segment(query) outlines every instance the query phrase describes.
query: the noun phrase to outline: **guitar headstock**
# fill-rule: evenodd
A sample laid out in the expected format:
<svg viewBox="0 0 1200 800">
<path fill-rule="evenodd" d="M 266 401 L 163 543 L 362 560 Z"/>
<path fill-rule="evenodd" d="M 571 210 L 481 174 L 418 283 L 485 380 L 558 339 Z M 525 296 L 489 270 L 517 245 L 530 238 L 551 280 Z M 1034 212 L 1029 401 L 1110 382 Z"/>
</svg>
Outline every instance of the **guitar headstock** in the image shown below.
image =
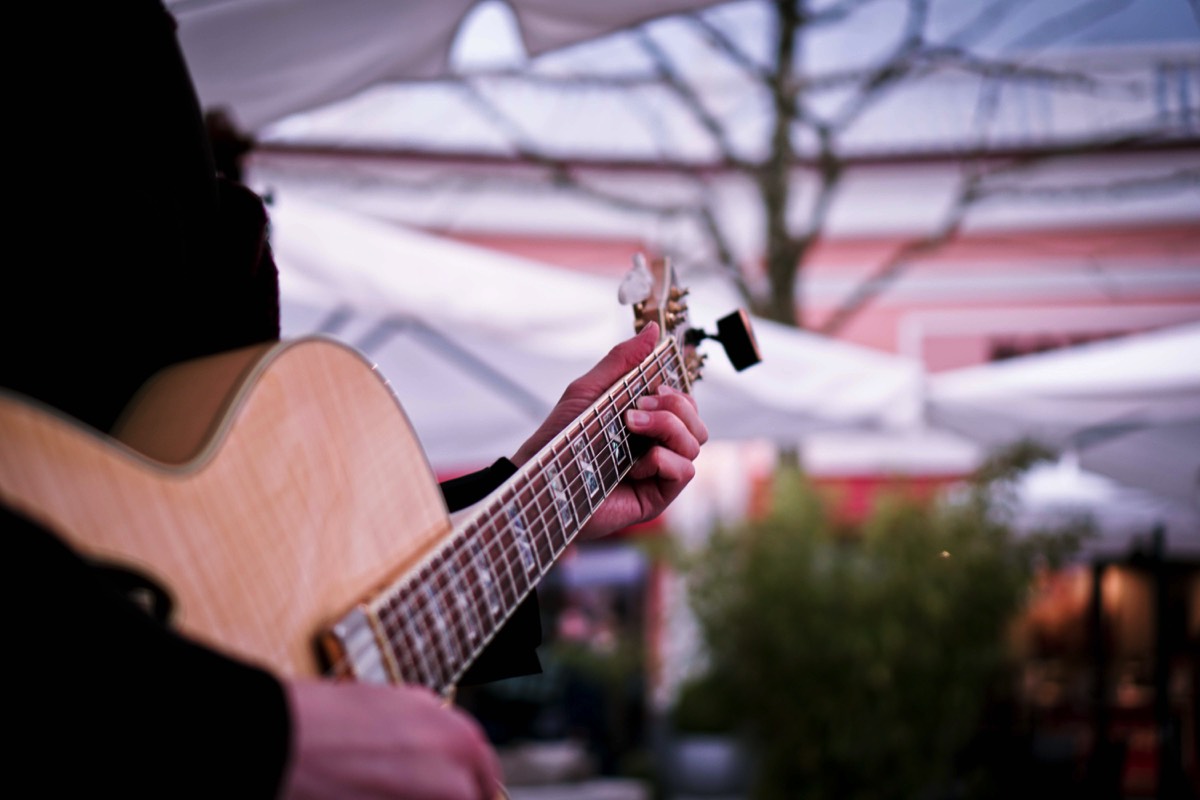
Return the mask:
<svg viewBox="0 0 1200 800">
<path fill-rule="evenodd" d="M 718 333 L 710 334 L 701 329 L 686 327 L 688 309 L 684 300 L 689 291 L 679 286 L 674 268 L 667 257 L 649 259 L 639 254 L 634 257 L 634 267 L 624 278 L 619 290 L 619 301 L 633 306 L 635 316 L 634 329 L 640 332 L 651 320 L 658 323 L 661 338 L 673 337 L 682 356 L 688 384 L 698 381 L 707 356 L 698 352 L 697 347 L 704 339 L 714 339 L 721 343 L 736 370 L 741 371 L 761 361 L 761 354 L 751 326 L 749 316 L 744 309 L 739 309 L 718 320 Z"/>
<path fill-rule="evenodd" d="M 631 304 L 634 312 L 634 328 L 638 333 L 651 321 L 658 323 L 661 340 L 669 337 L 674 339 L 682 358 L 688 386 L 699 379 L 705 356 L 697 352 L 694 342 L 688 342 L 686 333 L 687 307 L 685 299 L 689 291 L 679 285 L 676 273 L 668 257 L 659 257 L 647 260 L 641 253 L 634 257 L 634 267 L 625 277 L 619 290 L 619 298 L 623 304 Z"/>
</svg>

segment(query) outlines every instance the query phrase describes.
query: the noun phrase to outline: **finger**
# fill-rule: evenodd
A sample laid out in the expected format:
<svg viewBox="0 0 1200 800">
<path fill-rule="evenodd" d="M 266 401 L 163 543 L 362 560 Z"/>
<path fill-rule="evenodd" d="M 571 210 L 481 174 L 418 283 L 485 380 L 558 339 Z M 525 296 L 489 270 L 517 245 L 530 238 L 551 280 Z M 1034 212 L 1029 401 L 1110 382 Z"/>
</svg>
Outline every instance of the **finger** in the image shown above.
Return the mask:
<svg viewBox="0 0 1200 800">
<path fill-rule="evenodd" d="M 607 389 L 644 361 L 654 349 L 658 341 L 658 323 L 650 322 L 636 335 L 616 345 L 590 370 L 574 382 L 574 389 L 591 394 L 597 394 Z"/>
<path fill-rule="evenodd" d="M 700 442 L 678 414 L 668 410 L 660 410 L 648 411 L 640 409 L 634 409 L 626 412 L 626 423 L 633 432 L 652 439 L 689 460 L 695 459 L 700 453 Z"/>
<path fill-rule="evenodd" d="M 692 460 L 664 447 L 656 446 L 651 448 L 631 467 L 628 477 L 636 484 L 644 484 L 651 482 L 660 484 L 660 490 L 664 497 L 673 498 L 695 475 L 695 466 Z M 677 485 L 672 494 L 670 485 Z"/>
<path fill-rule="evenodd" d="M 708 441 L 709 432 L 699 413 L 695 399 L 689 395 L 672 388 L 664 384 L 657 389 L 658 394 L 640 398 L 637 404 L 640 409 L 648 411 L 663 410 L 671 412 L 680 418 L 699 444 L 703 445 Z"/>
</svg>

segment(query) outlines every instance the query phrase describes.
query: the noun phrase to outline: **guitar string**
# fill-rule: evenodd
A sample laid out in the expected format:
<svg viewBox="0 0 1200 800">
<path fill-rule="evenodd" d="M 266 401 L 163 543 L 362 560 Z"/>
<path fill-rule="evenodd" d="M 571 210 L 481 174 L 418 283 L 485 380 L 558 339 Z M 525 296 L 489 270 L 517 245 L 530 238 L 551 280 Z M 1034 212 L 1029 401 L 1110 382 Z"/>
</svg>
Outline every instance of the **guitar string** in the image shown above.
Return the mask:
<svg viewBox="0 0 1200 800">
<path fill-rule="evenodd" d="M 431 563 L 438 562 L 424 578 L 425 582 L 432 578 L 444 579 L 443 583 L 435 583 L 432 589 L 427 582 L 425 595 L 407 598 L 404 606 L 385 606 L 379 620 L 418 644 L 418 654 L 404 651 L 409 658 L 402 659 L 424 680 L 424 675 L 441 684 L 454 674 L 448 669 L 443 654 L 452 660 L 463 661 L 462 650 L 471 646 L 462 636 L 465 613 L 461 604 L 440 602 L 436 592 L 451 592 L 456 599 L 464 596 L 462 592 L 452 590 L 463 588 L 461 581 L 447 576 L 447 570 L 453 566 L 455 558 L 445 556 L 467 542 L 466 538 L 460 537 L 434 556 Z M 644 364 L 639 366 L 640 392 L 658 378 L 663 378 L 662 382 L 677 386 L 679 382 L 677 353 L 665 348 L 656 354 L 652 364 L 654 372 L 647 378 Z M 500 553 L 492 556 L 492 570 L 481 569 L 481 573 L 498 573 L 496 558 L 500 559 L 499 566 L 507 568 L 511 582 L 515 584 L 521 563 L 514 564 L 512 557 L 514 552 L 519 553 L 519 545 L 515 541 L 511 547 L 502 542 Z M 543 523 L 547 516 L 553 517 L 557 509 L 553 502 L 542 511 L 541 501 L 546 493 L 553 492 L 548 480 L 544 488 L 535 493 L 538 515 L 534 520 Z M 626 376 L 620 391 L 614 389 L 608 403 L 613 404 L 621 390 L 630 395 L 630 399 L 620 411 L 620 416 L 632 406 L 641 395 L 635 396 Z M 501 591 L 502 620 L 515 609 L 515 604 L 521 597 L 510 598 Z M 578 497 L 573 490 L 582 486 L 582 474 L 574 481 L 569 481 L 567 485 L 570 502 L 575 503 Z M 561 450 L 552 450 L 537 467 L 544 472 L 551 463 L 556 462 Z M 413 584 L 407 584 L 387 598 L 389 605 L 399 599 Z M 531 581 L 525 574 L 526 586 L 521 592 L 522 597 L 544 574 Z M 627 451 L 629 439 L 626 428 L 622 427 L 618 432 Z M 608 434 L 602 424 L 600 434 L 589 440 L 589 447 Z M 433 643 L 432 658 L 427 658 L 425 644 Z M 432 625 L 420 617 L 426 612 L 435 620 Z M 436 632 L 445 646 L 438 647 L 432 636 Z M 422 631 L 406 626 L 404 622 L 415 622 Z M 665 354 L 672 363 L 668 365 L 661 360 Z M 471 533 L 480 534 L 487 530 L 482 527 Z M 496 616 L 495 609 L 487 608 L 492 618 Z M 557 546 L 550 542 L 552 558 Z M 581 432 L 586 431 L 586 426 L 579 420 Z M 421 638 L 415 638 L 418 633 L 431 634 Z M 618 468 L 615 476 L 618 480 L 622 477 Z M 502 608 L 507 603 L 514 604 L 513 608 Z M 676 368 L 674 374 L 668 370 L 668 366 Z M 395 650 L 396 641 L 389 641 Z M 609 454 L 608 448 L 604 448 L 606 458 Z M 401 653 L 392 653 L 398 658 Z M 563 547 L 570 543 L 568 538 Z"/>
<path fill-rule="evenodd" d="M 433 645 L 433 660 L 425 658 L 425 649 L 421 647 L 419 656 L 406 649 L 403 653 L 393 652 L 393 656 L 406 662 L 402 667 L 403 671 L 420 676 L 422 684 L 435 682 L 441 684 L 454 676 L 445 674 L 450 672 L 442 662 L 441 654 L 456 655 L 462 661 L 462 648 L 470 646 L 463 642 L 460 635 L 466 617 L 460 605 L 457 609 L 454 603 L 448 604 L 440 603 L 436 597 L 429 604 L 421 597 L 409 598 L 409 606 L 405 608 L 385 606 L 379 620 L 401 634 L 409 634 L 405 639 L 422 644 L 427 640 Z M 650 364 L 651 374 L 647 377 L 645 364 L 639 366 L 637 371 L 642 382 L 639 391 L 649 387 L 656 379 L 678 388 L 680 382 L 678 353 L 672 348 L 665 347 L 654 354 Z M 439 590 L 445 591 L 472 587 L 463 585 L 463 580 L 450 577 L 447 571 L 456 559 L 449 555 L 468 541 L 465 536 L 452 542 L 432 559 L 441 563 L 433 567 L 427 578 L 446 578 L 446 583 L 436 585 Z M 442 635 L 442 640 L 449 640 L 456 653 L 450 654 L 447 647 L 440 647 L 428 636 L 421 640 L 414 635 L 420 632 L 404 624 L 428 611 L 440 624 L 435 622 L 433 627 Z M 542 573 L 532 580 L 525 574 L 526 586 L 519 597 L 509 598 L 501 591 L 501 606 L 511 603 L 513 607 L 505 610 L 505 614 L 511 614 L 517 603 L 548 571 L 554 560 L 558 546 L 550 542 L 548 537 L 543 537 L 550 545 L 550 564 L 545 566 L 540 563 L 546 560 L 538 547 L 535 554 Z M 607 402 L 613 406 L 615 420 L 623 417 L 624 413 L 635 405 L 641 395 L 635 396 L 630 387 L 627 374 L 619 391 L 615 388 Z M 516 584 L 513 557 L 515 552 L 519 561 L 514 565 L 518 571 L 521 566 L 520 544 L 515 541 L 510 545 L 501 540 L 501 552 L 492 558 L 492 570 L 481 570 L 486 572 L 497 573 L 495 558 L 501 561 L 500 566 L 507 568 L 511 580 Z M 539 522 L 544 526 L 547 518 L 553 518 L 557 509 L 553 502 L 543 510 L 540 503 L 547 494 L 552 492 L 550 481 L 545 481 L 546 485 L 533 495 L 537 513 L 533 520 L 535 527 Z M 571 508 L 574 513 L 578 496 L 576 490 L 581 489 L 586 492 L 582 470 L 578 470 L 576 478 L 567 480 L 567 489 L 573 504 Z M 614 468 L 614 487 L 622 477 L 611 447 L 600 448 L 604 455 L 600 459 L 602 468 L 606 466 Z M 595 421 L 600 423 L 599 432 L 594 436 L 587 434 L 587 444 L 594 457 L 596 443 L 610 436 L 606 426 L 597 412 Z M 621 424 L 618 428 L 619 442 L 628 452 L 630 438 L 627 426 Z M 348 671 L 349 656 L 343 656 L 331 667 L 330 672 L 343 673 Z M 616 412 L 616 394 L 627 393 L 631 398 Z M 476 536 L 485 532 L 490 528 L 500 530 L 493 521 L 489 526 L 482 526 L 471 533 Z M 401 586 L 390 598 L 389 603 L 396 599 L 413 585 Z M 577 422 L 581 432 L 586 433 L 591 423 L 583 423 L 582 418 Z M 485 607 L 481 616 L 496 617 L 495 610 Z M 561 451 L 552 449 L 550 458 L 543 461 L 556 461 Z M 451 614 L 449 622 L 443 622 L 445 616 L 440 610 L 444 605 Z M 419 618 L 415 620 L 422 629 L 431 627 Z M 544 474 L 547 464 L 542 462 L 536 468 Z M 563 551 L 570 544 L 569 536 L 562 546 Z M 396 651 L 395 643 L 392 639 L 390 649 Z M 462 596 L 461 591 L 454 591 L 453 595 Z M 447 635 L 446 627 L 454 628 Z M 489 548 L 486 544 L 483 548 L 485 554 Z M 438 609 L 431 609 L 435 604 Z"/>
<path fill-rule="evenodd" d="M 447 661 L 464 662 L 463 651 L 472 645 L 464 636 L 464 621 L 470 619 L 460 603 L 441 601 L 448 593 L 456 599 L 464 597 L 461 588 L 474 588 L 447 574 L 455 562 L 454 553 L 461 545 L 469 543 L 465 536 L 450 543 L 431 559 L 432 566 L 422 580 L 439 579 L 432 590 L 427 582 L 425 594 L 407 598 L 403 606 L 391 605 L 415 584 L 409 584 L 392 593 L 379 616 L 383 624 L 418 645 L 415 655 L 406 648 L 403 653 L 393 652 L 393 656 L 406 662 L 403 670 L 415 672 L 425 684 L 425 676 L 440 684 L 454 677 L 454 671 L 447 668 Z M 664 348 L 655 354 L 650 366 L 653 372 L 647 377 L 645 364 L 639 366 L 640 392 L 661 378 L 660 382 L 679 386 L 678 354 L 669 348 Z M 491 562 L 492 569 L 481 568 L 480 573 L 499 574 L 498 566 L 506 569 L 511 583 L 516 585 L 520 569 L 520 544 L 515 541 L 510 545 L 502 541 L 499 554 L 489 554 L 490 543 L 482 548 Z M 544 574 L 532 580 L 528 574 L 521 575 L 526 584 L 519 596 L 510 598 L 504 591 L 500 593 L 501 622 L 515 610 L 515 605 Z M 543 510 L 541 504 L 547 494 L 554 492 L 549 480 L 534 496 L 537 514 L 533 519 L 545 525 L 546 517 L 553 518 L 558 509 L 553 501 Z M 633 394 L 627 375 L 620 390 L 614 389 L 608 403 L 615 406 L 616 396 L 624 391 L 630 398 L 614 417 L 622 416 L 642 396 Z M 577 489 L 586 490 L 581 472 L 574 480 L 568 480 L 566 487 L 573 515 L 579 504 Z M 562 450 L 552 450 L 537 467 L 543 477 L 549 465 L 555 465 Z M 609 434 L 602 423 L 599 434 L 587 441 L 590 448 Z M 495 618 L 498 613 L 491 606 L 474 610 L 481 616 Z M 618 432 L 627 453 L 629 440 L 627 429 L 622 425 Z M 608 447 L 603 449 L 610 466 L 617 466 Z M 547 540 L 551 548 L 551 561 L 558 546 Z M 487 531 L 482 527 L 470 533 L 478 535 Z M 389 643 L 395 652 L 397 642 L 389 637 Z M 619 467 L 613 472 L 618 481 L 621 477 Z M 581 420 L 577 421 L 582 432 L 587 431 Z M 562 546 L 564 550 L 570 540 L 569 536 Z M 426 620 L 425 616 L 433 619 L 432 624 Z M 416 629 L 405 622 L 415 623 Z M 664 363 L 664 355 L 670 363 Z M 518 558 L 514 564 L 514 552 Z M 439 634 L 436 641 L 433 633 Z"/>
</svg>

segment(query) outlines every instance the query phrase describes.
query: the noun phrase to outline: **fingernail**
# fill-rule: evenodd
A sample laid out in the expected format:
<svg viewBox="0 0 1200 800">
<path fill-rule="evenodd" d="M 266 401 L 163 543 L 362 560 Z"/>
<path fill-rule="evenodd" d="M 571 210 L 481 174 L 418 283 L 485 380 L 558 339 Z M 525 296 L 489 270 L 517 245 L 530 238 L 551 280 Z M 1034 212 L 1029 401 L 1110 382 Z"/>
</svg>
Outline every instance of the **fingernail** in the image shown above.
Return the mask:
<svg viewBox="0 0 1200 800">
<path fill-rule="evenodd" d="M 630 426 L 639 427 L 643 426 L 648 423 L 650 418 L 649 414 L 643 411 L 636 410 L 628 411 L 627 418 L 627 422 Z"/>
<path fill-rule="evenodd" d="M 657 410 L 659 406 L 659 398 L 652 396 L 645 396 L 638 399 L 637 404 L 638 408 L 647 411 Z"/>
</svg>

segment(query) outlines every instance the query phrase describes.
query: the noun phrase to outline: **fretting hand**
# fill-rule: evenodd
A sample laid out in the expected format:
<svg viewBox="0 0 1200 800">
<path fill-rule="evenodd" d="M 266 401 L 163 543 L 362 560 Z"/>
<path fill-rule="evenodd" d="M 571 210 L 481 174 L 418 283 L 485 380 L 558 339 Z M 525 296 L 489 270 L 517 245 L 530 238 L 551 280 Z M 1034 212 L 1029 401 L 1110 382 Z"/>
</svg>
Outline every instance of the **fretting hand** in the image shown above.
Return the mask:
<svg viewBox="0 0 1200 800">
<path fill-rule="evenodd" d="M 652 395 L 640 398 L 635 408 L 625 413 L 625 421 L 631 432 L 648 438 L 651 446 L 635 463 L 626 477 L 596 511 L 581 532 L 582 538 L 596 538 L 656 517 L 675 499 L 695 475 L 694 461 L 709 436 L 693 398 L 664 384 Z M 540 427 L 518 450 L 511 460 L 520 468 L 618 381 L 648 357 L 658 341 L 658 325 L 652 322 L 637 335 L 617 345 L 594 367 L 569 385 L 554 408 Z"/>
</svg>

